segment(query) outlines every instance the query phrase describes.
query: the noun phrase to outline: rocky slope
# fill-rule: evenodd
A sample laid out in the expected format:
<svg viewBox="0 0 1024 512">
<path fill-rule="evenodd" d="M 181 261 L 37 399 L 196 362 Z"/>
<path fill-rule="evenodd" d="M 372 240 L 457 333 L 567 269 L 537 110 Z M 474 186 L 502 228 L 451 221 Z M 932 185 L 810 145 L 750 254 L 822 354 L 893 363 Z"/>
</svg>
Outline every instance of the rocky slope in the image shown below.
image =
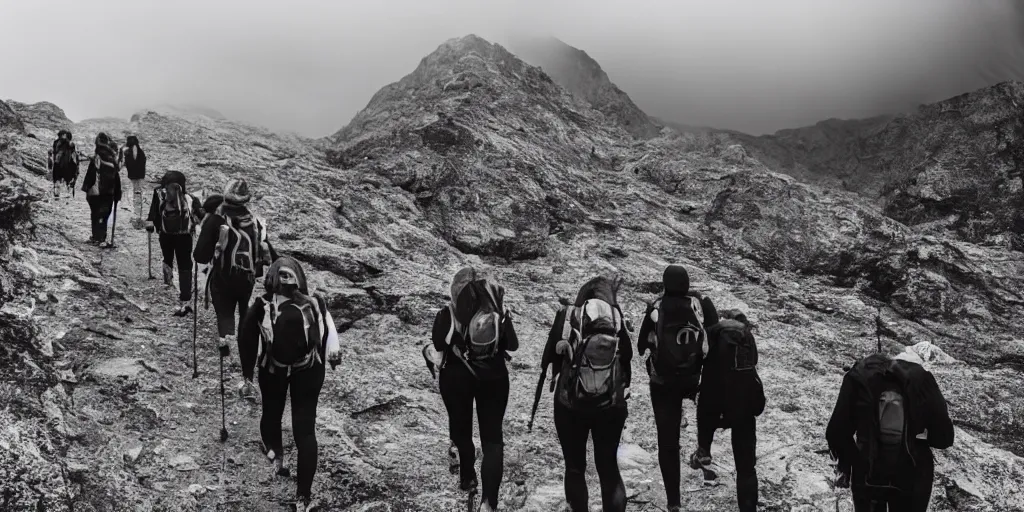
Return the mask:
<svg viewBox="0 0 1024 512">
<path fill-rule="evenodd" d="M 887 215 L 909 225 L 922 225 L 951 231 L 967 241 L 1024 248 L 1024 82 L 1007 82 L 968 93 L 934 104 L 924 105 L 913 113 L 853 121 L 828 120 L 808 128 L 781 131 L 773 135 L 760 137 L 738 136 L 760 158 L 773 167 L 812 182 L 839 186 L 878 200 Z"/>
<path fill-rule="evenodd" d="M 188 172 L 191 191 L 215 190 L 235 176 L 245 176 L 255 192 L 253 209 L 268 219 L 275 245 L 305 262 L 317 290 L 327 295 L 342 335 L 344 362 L 325 382 L 318 421 L 320 465 L 314 489 L 331 511 L 465 510 L 465 499 L 446 470 L 446 413 L 419 355 L 435 311 L 444 305 L 449 276 L 463 264 L 477 264 L 506 286 L 523 345 L 512 361 L 512 393 L 505 424 L 506 450 L 501 510 L 548 511 L 563 507 L 560 453 L 551 420 L 551 394 L 545 395 L 532 436 L 525 429 L 547 326 L 560 302 L 595 273 L 617 272 L 627 280 L 622 305 L 634 322 L 659 291 L 662 268 L 670 262 L 689 266 L 694 287 L 712 296 L 719 308 L 741 307 L 755 321 L 770 406 L 759 420 L 758 466 L 765 510 L 851 510 L 848 495 L 831 490 L 823 432 L 845 366 L 876 345 L 873 317 L 882 308 L 884 349 L 892 354 L 912 345 L 924 355 L 945 392 L 958 428 L 956 445 L 940 454 L 932 510 L 1024 510 L 1021 413 L 1024 409 L 1020 315 L 1024 261 L 1018 252 L 915 231 L 856 195 L 799 183 L 749 154 L 729 133 L 669 133 L 643 142 L 499 46 L 471 36 L 444 42 L 407 77 L 383 88 L 337 135 L 316 141 L 285 137 L 217 118 L 143 111 L 129 120 L 88 120 L 72 125 L 76 140 L 88 141 L 103 129 L 118 139 L 135 132 L 146 148 L 153 178 L 171 167 Z M 49 187 L 42 168 L 47 144 L 67 119 L 51 119 L 48 108 L 0 104 L 4 116 L 0 208 L 16 208 L 37 229 L 9 225 L 0 268 L 17 283 L 4 286 L 3 318 L 37 334 L 27 339 L 19 330 L 3 330 L 0 390 L 9 406 L 0 416 L 0 428 L 15 433 L 0 440 L 1 487 L 9 509 L 24 510 L 42 500 L 47 510 L 281 510 L 295 484 L 273 477 L 258 449 L 259 407 L 227 394 L 228 442 L 219 443 L 217 359 L 212 339 L 213 312 L 199 309 L 199 378 L 191 379 L 190 322 L 170 316 L 176 293 L 147 278 L 145 232 L 118 227 L 119 249 L 104 251 L 87 246 L 87 208 L 82 197 L 40 200 Z M 620 457 L 632 510 L 654 510 L 665 506 L 646 380 L 639 356 L 633 361 L 634 393 Z M 723 485 L 700 489 L 700 475 L 685 471 L 687 510 L 729 510 L 735 502 L 729 433 L 721 433 L 714 450 Z M 687 452 L 696 440 L 692 405 L 682 442 Z M 230 387 L 238 383 L 238 363 L 230 363 Z M 596 473 L 588 476 L 596 496 Z"/>
<path fill-rule="evenodd" d="M 634 104 L 631 98 L 614 84 L 599 64 L 584 51 L 569 45 L 553 36 L 544 38 L 522 38 L 511 45 L 511 50 L 520 58 L 526 62 L 539 67 L 557 83 L 574 94 L 590 103 L 593 108 L 602 113 L 612 122 L 624 127 L 635 137 L 646 139 L 658 136 L 662 128 Z"/>
</svg>

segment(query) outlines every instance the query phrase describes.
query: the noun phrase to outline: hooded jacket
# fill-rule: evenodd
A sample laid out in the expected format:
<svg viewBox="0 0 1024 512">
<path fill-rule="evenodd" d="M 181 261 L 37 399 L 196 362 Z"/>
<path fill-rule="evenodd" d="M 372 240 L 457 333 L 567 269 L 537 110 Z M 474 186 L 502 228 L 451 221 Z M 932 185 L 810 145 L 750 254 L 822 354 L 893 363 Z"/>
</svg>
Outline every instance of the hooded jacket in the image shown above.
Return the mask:
<svg viewBox="0 0 1024 512">
<path fill-rule="evenodd" d="M 691 292 L 688 273 L 684 266 L 670 265 L 663 273 L 663 283 L 665 290 L 662 297 L 693 297 L 699 299 L 704 316 L 703 326 L 706 332 L 719 321 L 717 310 L 710 298 L 702 296 L 699 292 Z M 656 332 L 656 323 L 652 315 L 655 310 L 655 304 L 651 303 L 646 308 L 637 339 L 637 347 L 641 357 L 648 350 L 655 350 L 656 344 L 652 336 Z"/>
<path fill-rule="evenodd" d="M 253 216 L 247 207 L 226 202 L 222 202 L 212 213 L 207 215 L 203 221 L 193 254 L 195 261 L 201 264 L 208 264 L 213 261 L 220 232 L 220 227 L 230 220 L 237 222 L 253 221 Z M 224 271 L 220 265 L 213 265 L 211 271 L 214 278 L 218 280 L 224 280 Z M 257 239 L 255 225 L 250 223 L 245 229 L 253 241 Z M 278 254 L 269 240 L 267 242 L 272 262 L 278 260 Z"/>
</svg>

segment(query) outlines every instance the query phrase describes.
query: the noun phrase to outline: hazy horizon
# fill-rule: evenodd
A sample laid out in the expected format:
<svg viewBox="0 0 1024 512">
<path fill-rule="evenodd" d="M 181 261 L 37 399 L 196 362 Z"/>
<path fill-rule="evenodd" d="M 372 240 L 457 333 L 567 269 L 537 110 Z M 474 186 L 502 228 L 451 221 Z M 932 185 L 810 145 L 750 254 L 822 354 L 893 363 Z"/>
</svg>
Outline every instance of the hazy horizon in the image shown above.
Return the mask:
<svg viewBox="0 0 1024 512">
<path fill-rule="evenodd" d="M 127 118 L 136 111 L 162 104 L 200 105 L 217 110 L 232 119 L 311 137 L 328 136 L 347 124 L 377 90 L 413 71 L 421 59 L 445 40 L 474 33 L 500 45 L 523 33 L 552 35 L 588 53 L 647 114 L 670 122 L 737 130 L 755 134 L 808 125 L 830 118 L 861 118 L 907 110 L 1010 79 L 1024 80 L 1024 3 L 1011 0 L 905 0 L 901 2 L 782 0 L 766 5 L 756 1 L 726 0 L 710 4 L 693 0 L 616 2 L 610 0 L 574 1 L 384 0 L 356 5 L 310 0 L 270 3 L 184 0 L 169 4 L 139 0 L 0 2 L 0 16 L 18 23 L 0 34 L 5 78 L 0 98 L 29 103 L 48 101 L 60 106 L 72 120 L 111 116 Z"/>
</svg>

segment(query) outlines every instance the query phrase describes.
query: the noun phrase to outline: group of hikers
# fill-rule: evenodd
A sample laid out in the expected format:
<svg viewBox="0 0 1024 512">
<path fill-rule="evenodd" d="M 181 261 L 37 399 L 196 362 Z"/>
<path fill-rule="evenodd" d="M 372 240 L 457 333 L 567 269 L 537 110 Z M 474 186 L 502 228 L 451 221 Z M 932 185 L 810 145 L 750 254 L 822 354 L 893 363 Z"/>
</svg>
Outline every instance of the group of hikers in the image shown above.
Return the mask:
<svg viewBox="0 0 1024 512">
<path fill-rule="evenodd" d="M 680 481 L 680 438 L 685 400 L 696 402 L 697 443 L 687 462 L 691 469 L 701 470 L 706 484 L 718 478 L 712 467 L 712 445 L 716 429 L 731 429 L 738 509 L 742 512 L 757 510 L 756 419 L 766 408 L 765 390 L 757 370 L 758 354 L 751 321 L 739 310 L 718 311 L 711 299 L 691 290 L 686 268 L 670 264 L 663 272 L 663 294 L 646 307 L 636 346 L 641 356 L 650 351 L 645 363 L 657 432 L 658 456 L 669 512 L 682 511 Z M 851 488 L 856 512 L 927 511 L 934 473 L 931 448 L 945 449 L 953 444 L 954 430 L 944 399 L 932 374 L 909 351 L 892 358 L 882 353 L 880 342 L 877 352 L 858 360 L 845 375 L 826 434 L 829 451 L 836 462 L 835 488 Z M 558 310 L 550 326 L 529 426 L 531 431 L 549 366 L 554 367 L 549 388 L 554 393 L 553 420 L 564 461 L 564 493 L 570 511 L 590 511 L 586 480 L 588 436 L 593 442 L 594 462 L 599 477 L 602 511 L 624 512 L 627 498 L 617 459 L 621 435 L 627 421 L 631 382 L 632 328 L 617 302 L 622 280 L 598 275 L 582 285 L 573 302 Z M 449 305 L 436 313 L 430 344 L 423 347 L 423 356 L 432 374 L 439 365 L 438 386 L 448 413 L 453 469 L 459 476 L 459 487 L 473 496 L 482 486 L 480 511 L 496 511 L 503 470 L 503 422 L 510 391 L 507 362 L 519 346 L 510 309 L 504 306 L 504 288 L 472 267 L 460 269 L 451 280 Z M 480 483 L 476 475 L 472 424 L 473 402 L 477 409 L 482 454 Z"/>
<path fill-rule="evenodd" d="M 327 363 L 336 368 L 341 356 L 337 330 L 324 298 L 311 293 L 302 266 L 293 258 L 278 253 L 269 240 L 265 223 L 248 209 L 251 194 L 246 180 L 233 179 L 218 193 L 201 200 L 187 191 L 185 174 L 174 170 L 164 173 L 154 192 L 145 222 L 141 219 L 145 155 L 136 136 L 128 137 L 124 151 L 101 132 L 82 187 L 92 210 L 93 243 L 105 243 L 106 219 L 121 193 L 118 171 L 125 161 L 133 184 L 135 224 L 159 235 L 165 285 L 172 286 L 176 259 L 180 305 L 173 316 L 193 316 L 194 341 L 199 280 L 192 264 L 207 265 L 206 297 L 215 307 L 221 377 L 222 441 L 228 439 L 224 414 L 224 360 L 236 345 L 242 369 L 241 397 L 255 399 L 255 376 L 262 405 L 260 428 L 263 452 L 279 477 L 292 475 L 284 462 L 281 423 L 288 395 L 292 402 L 292 428 L 297 454 L 295 510 L 306 511 L 317 508 L 311 492 L 317 465 L 316 412 Z M 718 478 L 712 467 L 712 446 L 716 429 L 731 429 L 739 511 L 757 510 L 756 419 L 767 407 L 752 324 L 741 310 L 718 311 L 711 299 L 691 290 L 688 272 L 683 266 L 669 265 L 662 275 L 663 293 L 645 308 L 636 345 L 640 355 L 651 353 L 645 362 L 657 432 L 658 455 L 669 511 L 681 511 L 680 435 L 686 399 L 696 404 L 697 440 L 687 464 L 709 483 Z M 586 480 L 588 436 L 592 441 L 603 511 L 625 511 L 627 496 L 616 458 L 631 399 L 632 324 L 623 313 L 618 300 L 622 279 L 602 276 L 589 279 L 553 318 L 544 351 L 529 427 L 531 431 L 548 373 L 552 366 L 553 422 L 564 460 L 564 493 L 570 511 L 590 511 Z M 846 373 L 825 436 L 837 469 L 836 487 L 851 487 L 856 511 L 926 511 L 935 471 L 931 448 L 947 449 L 953 442 L 953 427 L 941 392 L 931 373 L 905 353 L 893 358 L 883 354 L 880 343 L 876 352 L 857 361 Z M 502 286 L 473 267 L 465 267 L 452 277 L 449 303 L 436 314 L 429 343 L 421 351 L 429 369 L 436 377 L 449 420 L 450 470 L 458 475 L 458 487 L 473 498 L 481 487 L 479 511 L 496 511 L 504 467 L 503 425 L 510 394 L 509 360 L 520 345 Z M 61 180 L 73 189 L 79 157 L 68 130 L 61 130 L 50 154 L 55 197 Z M 474 403 L 483 447 L 479 481 L 476 472 L 476 448 L 472 439 Z M 258 279 L 263 280 L 263 292 L 249 304 Z"/>
</svg>

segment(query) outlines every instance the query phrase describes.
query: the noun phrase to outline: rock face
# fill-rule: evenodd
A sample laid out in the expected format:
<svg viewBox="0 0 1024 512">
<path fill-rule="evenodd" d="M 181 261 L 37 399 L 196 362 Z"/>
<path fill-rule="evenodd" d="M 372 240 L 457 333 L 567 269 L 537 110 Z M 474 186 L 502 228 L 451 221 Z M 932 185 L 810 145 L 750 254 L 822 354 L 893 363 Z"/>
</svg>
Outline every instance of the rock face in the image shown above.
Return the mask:
<svg viewBox="0 0 1024 512">
<path fill-rule="evenodd" d="M 69 128 L 73 123 L 68 119 L 63 110 L 56 105 L 48 102 L 41 102 L 33 104 L 25 104 L 10 100 L 9 105 L 22 118 L 28 131 L 33 133 L 38 132 L 37 136 L 42 137 L 44 133 L 48 135 L 52 132 L 54 137 L 59 130 Z"/>
<path fill-rule="evenodd" d="M 547 38 L 525 39 L 518 41 L 512 45 L 512 51 L 523 60 L 533 65 L 540 67 L 560 85 L 591 104 L 593 108 L 604 114 L 609 121 L 620 125 L 636 137 L 644 139 L 655 137 L 660 133 L 661 127 L 654 123 L 651 118 L 635 105 L 628 95 L 615 85 L 596 61 L 584 51 L 571 46 L 553 36 Z"/>
<path fill-rule="evenodd" d="M 564 507 L 561 454 L 552 420 L 552 396 L 545 392 L 532 434 L 525 431 L 544 342 L 559 303 L 595 274 L 619 274 L 625 282 L 620 304 L 634 325 L 659 292 L 665 264 L 687 265 L 693 288 L 711 297 L 719 309 L 741 308 L 754 323 L 769 406 L 758 420 L 758 467 L 765 510 L 850 509 L 849 494 L 832 491 L 823 432 L 842 378 L 842 368 L 880 345 L 890 355 L 912 350 L 936 376 L 957 426 L 957 443 L 938 458 L 931 510 L 1024 510 L 1021 413 L 1024 409 L 1021 253 L 907 225 L 857 194 L 798 182 L 734 134 L 709 131 L 673 132 L 639 141 L 603 113 L 501 47 L 469 35 L 445 42 L 404 79 L 381 89 L 347 127 L 321 141 L 281 135 L 206 115 L 151 109 L 125 119 L 91 119 L 72 125 L 77 141 L 105 131 L 118 140 L 136 133 L 148 153 L 151 183 L 169 168 L 187 173 L 187 190 L 204 198 L 234 178 L 246 178 L 254 195 L 250 208 L 266 221 L 276 249 L 301 261 L 315 292 L 325 297 L 340 332 L 344 362 L 327 374 L 318 408 L 319 467 L 313 489 L 326 510 L 463 510 L 466 498 L 447 471 L 447 417 L 421 354 L 436 312 L 446 305 L 450 275 L 470 263 L 505 286 L 521 343 L 510 364 L 511 394 L 505 421 L 505 470 L 498 509 L 549 511 Z M 50 140 L 30 137 L 12 122 L 0 135 L 0 186 L 24 189 L 23 202 L 0 200 L 0 208 L 14 207 L 22 220 L 7 229 L 0 265 L 0 404 L 0 488 L 4 508 L 60 510 L 210 510 L 227 505 L 239 510 L 271 511 L 294 496 L 294 480 L 274 477 L 258 447 L 260 408 L 237 395 L 238 356 L 225 359 L 227 440 L 222 443 L 214 312 L 199 307 L 194 379 L 190 319 L 174 318 L 178 291 L 148 277 L 146 233 L 129 228 L 130 206 L 121 204 L 116 250 L 104 251 L 83 243 L 88 236 L 88 208 L 82 196 L 48 200 L 49 180 L 39 168 Z M 631 510 L 666 506 L 643 359 L 634 356 L 631 408 L 620 454 Z M 723 485 L 683 495 L 686 510 L 726 510 L 736 507 L 729 432 L 717 435 L 714 453 Z M 694 407 L 685 408 L 684 456 L 696 441 Z M 684 489 L 700 488 L 700 473 L 684 470 Z M 294 454 L 286 417 L 285 457 L 294 466 Z M 592 497 L 598 488 L 594 472 L 587 475 Z"/>
<path fill-rule="evenodd" d="M 836 184 L 879 200 L 887 215 L 911 226 L 931 223 L 954 232 L 963 240 L 1023 248 L 1024 226 L 1024 82 L 1006 82 L 984 89 L 968 93 L 934 104 L 922 106 L 914 113 L 856 121 L 830 120 L 808 128 L 781 131 L 771 136 L 738 138 L 755 149 L 756 156 L 780 170 L 817 183 Z"/>
</svg>

